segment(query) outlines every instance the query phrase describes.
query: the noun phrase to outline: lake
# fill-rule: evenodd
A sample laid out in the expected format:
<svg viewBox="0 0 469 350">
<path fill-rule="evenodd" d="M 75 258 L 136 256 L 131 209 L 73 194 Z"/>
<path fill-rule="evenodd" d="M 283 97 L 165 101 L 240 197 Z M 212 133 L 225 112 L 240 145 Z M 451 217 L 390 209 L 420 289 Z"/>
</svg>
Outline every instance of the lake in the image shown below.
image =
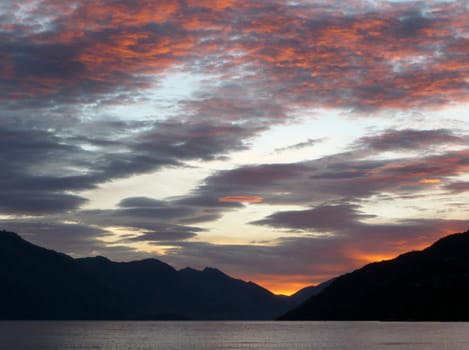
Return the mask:
<svg viewBox="0 0 469 350">
<path fill-rule="evenodd" d="M 290 350 L 303 349 L 359 349 L 434 350 L 469 349 L 469 323 L 418 323 L 344 322 L 203 322 L 0 322 L 0 349 L 11 350 L 69 350 L 73 349 L 88 350 L 170 350 L 255 349 L 286 349 Z"/>
</svg>

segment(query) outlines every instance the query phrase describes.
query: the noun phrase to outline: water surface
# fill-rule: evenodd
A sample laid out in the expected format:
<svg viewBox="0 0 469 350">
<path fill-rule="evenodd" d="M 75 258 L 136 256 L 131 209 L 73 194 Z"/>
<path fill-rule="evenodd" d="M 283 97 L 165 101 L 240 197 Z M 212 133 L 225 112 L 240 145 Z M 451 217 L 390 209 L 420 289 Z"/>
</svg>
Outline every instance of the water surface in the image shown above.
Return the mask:
<svg viewBox="0 0 469 350">
<path fill-rule="evenodd" d="M 458 350 L 469 349 L 469 323 L 391 323 L 369 322 L 0 322 L 0 348 L 11 350 L 137 350 L 170 350 L 259 349 L 326 349 L 365 350 L 370 349 L 411 350 Z"/>
</svg>

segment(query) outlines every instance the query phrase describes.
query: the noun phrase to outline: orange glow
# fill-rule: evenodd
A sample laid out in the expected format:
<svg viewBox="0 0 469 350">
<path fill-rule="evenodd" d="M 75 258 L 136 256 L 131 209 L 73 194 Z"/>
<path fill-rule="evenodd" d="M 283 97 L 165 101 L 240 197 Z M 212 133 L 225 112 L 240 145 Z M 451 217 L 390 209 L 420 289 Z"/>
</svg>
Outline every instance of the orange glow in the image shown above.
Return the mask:
<svg viewBox="0 0 469 350">
<path fill-rule="evenodd" d="M 257 196 L 225 196 L 218 199 L 219 202 L 223 202 L 240 203 L 262 203 L 264 199 L 263 197 Z"/>
<path fill-rule="evenodd" d="M 301 289 L 308 286 L 316 285 L 328 279 L 328 278 L 321 277 L 315 278 L 310 275 L 290 275 L 284 276 L 278 275 L 264 276 L 256 276 L 252 278 L 253 282 L 267 289 L 275 294 L 290 295 L 294 294 Z"/>
<path fill-rule="evenodd" d="M 352 257 L 361 263 L 366 264 L 376 262 L 382 262 L 380 261 L 390 260 L 396 257 L 397 257 L 398 254 L 392 253 L 358 253 Z"/>
<path fill-rule="evenodd" d="M 305 287 L 313 285 L 317 285 L 328 280 L 353 271 L 362 267 L 367 264 L 377 262 L 394 259 L 400 255 L 412 251 L 419 251 L 428 247 L 440 238 L 461 230 L 456 226 L 449 226 L 440 228 L 423 236 L 417 237 L 413 240 L 402 239 L 400 240 L 377 242 L 377 245 L 369 247 L 368 251 L 362 250 L 362 242 L 356 241 L 356 244 L 348 245 L 340 251 L 346 258 L 342 264 L 333 265 L 329 264 L 311 266 L 312 273 L 308 275 L 270 275 L 240 276 L 240 278 L 247 280 L 251 280 L 276 294 L 290 295 Z M 323 272 L 320 274 L 313 274 L 313 271 L 318 269 Z"/>
<path fill-rule="evenodd" d="M 436 184 L 441 183 L 441 180 L 440 179 L 432 178 L 425 178 L 423 179 L 422 179 L 418 182 L 425 184 Z"/>
<path fill-rule="evenodd" d="M 359 246 L 344 248 L 344 253 L 350 260 L 350 265 L 347 272 L 348 272 L 361 267 L 366 264 L 388 260 L 396 259 L 400 255 L 412 251 L 420 251 L 427 248 L 440 238 L 458 231 L 458 227 L 444 227 L 433 232 L 429 232 L 425 236 L 415 237 L 415 240 L 408 240 L 404 239 L 386 242 L 382 242 L 382 244 L 387 246 L 383 249 L 378 248 L 373 251 L 362 251 Z"/>
</svg>

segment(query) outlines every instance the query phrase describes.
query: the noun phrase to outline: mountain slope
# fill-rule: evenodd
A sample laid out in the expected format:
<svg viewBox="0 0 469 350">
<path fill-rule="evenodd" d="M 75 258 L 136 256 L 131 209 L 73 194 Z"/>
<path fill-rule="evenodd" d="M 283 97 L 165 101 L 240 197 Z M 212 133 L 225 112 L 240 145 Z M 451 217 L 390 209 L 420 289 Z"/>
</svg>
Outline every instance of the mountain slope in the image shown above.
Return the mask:
<svg viewBox="0 0 469 350">
<path fill-rule="evenodd" d="M 337 278 L 322 292 L 308 299 L 305 303 L 281 317 L 282 320 L 406 320 L 469 321 L 469 232 L 451 235 L 441 239 L 428 248 L 422 251 L 406 253 L 392 260 L 369 264 L 360 269 Z"/>
<path fill-rule="evenodd" d="M 253 283 L 232 278 L 216 269 L 208 268 L 200 271 L 189 268 L 177 271 L 170 266 L 157 260 L 151 259 L 126 263 L 117 263 L 98 256 L 97 258 L 76 259 L 77 263 L 85 269 L 91 275 L 112 287 L 112 293 L 107 300 L 113 300 L 113 305 L 131 318 L 148 319 L 225 319 L 273 319 L 299 303 L 296 299 L 287 299 L 274 295 L 269 291 Z"/>
<path fill-rule="evenodd" d="M 299 305 L 306 300 L 320 293 L 331 284 L 334 280 L 335 279 L 330 279 L 316 286 L 309 286 L 302 289 L 290 296 L 290 298 L 294 304 Z"/>
<path fill-rule="evenodd" d="M 259 319 L 273 319 L 299 304 L 312 294 L 307 293 L 298 298 L 291 298 L 275 295 L 254 283 L 232 278 L 218 270 L 209 268 L 199 271 L 188 268 L 178 271 L 169 265 L 154 259 L 129 262 L 113 262 L 103 257 L 74 259 L 66 255 L 36 246 L 24 240 L 16 234 L 3 231 L 0 235 L 0 319 L 209 319 L 240 320 Z"/>
<path fill-rule="evenodd" d="M 71 257 L 30 244 L 15 234 L 6 232 L 0 232 L 0 278 L 1 282 L 0 295 L 0 319 L 62 319 L 66 318 L 81 319 L 93 318 L 98 319 L 114 318 L 118 315 L 111 311 L 102 297 L 106 287 L 82 271 Z"/>
</svg>

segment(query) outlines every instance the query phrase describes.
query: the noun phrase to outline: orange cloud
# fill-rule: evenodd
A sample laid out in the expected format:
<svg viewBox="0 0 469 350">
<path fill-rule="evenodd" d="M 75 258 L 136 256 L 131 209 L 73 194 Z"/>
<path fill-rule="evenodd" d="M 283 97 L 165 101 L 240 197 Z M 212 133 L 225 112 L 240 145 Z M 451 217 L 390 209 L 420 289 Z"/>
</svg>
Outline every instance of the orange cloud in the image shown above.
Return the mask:
<svg viewBox="0 0 469 350">
<path fill-rule="evenodd" d="M 219 202 L 223 202 L 240 203 L 262 203 L 264 199 L 263 197 L 257 196 L 225 196 L 218 199 Z"/>
<path fill-rule="evenodd" d="M 436 184 L 441 183 L 441 180 L 436 178 L 424 178 L 419 181 L 419 182 L 425 184 Z"/>
<path fill-rule="evenodd" d="M 248 67 L 251 74 L 245 79 L 254 84 L 257 91 L 267 91 L 271 101 L 282 101 L 291 106 L 305 105 L 312 106 L 372 108 L 409 108 L 442 104 L 465 100 L 467 95 L 467 39 L 462 39 L 460 33 L 465 30 L 467 8 L 457 3 L 428 5 L 434 10 L 432 17 L 422 17 L 416 13 L 410 17 L 415 4 L 384 4 L 379 11 L 367 11 L 365 4 L 354 1 L 343 2 L 342 5 L 306 4 L 294 6 L 281 2 L 256 2 L 225 0 L 213 0 L 178 2 L 168 0 L 106 1 L 82 2 L 75 8 L 54 0 L 47 0 L 33 14 L 38 18 L 46 17 L 61 29 L 38 33 L 26 26 L 20 42 L 35 45 L 64 45 L 63 50 L 74 53 L 71 61 L 83 63 L 85 69 L 71 80 L 56 73 L 56 77 L 31 76 L 18 78 L 18 89 L 8 92 L 19 97 L 54 93 L 81 83 L 88 86 L 90 81 L 99 82 L 99 94 L 108 89 L 119 88 L 142 75 L 157 75 L 171 68 L 184 66 L 188 69 L 226 75 L 226 79 L 231 79 Z M 15 55 L 7 55 L 6 67 L 15 66 Z M 139 84 L 134 88 L 141 89 L 152 85 Z M 7 72 L 23 71 L 17 67 Z"/>
</svg>

